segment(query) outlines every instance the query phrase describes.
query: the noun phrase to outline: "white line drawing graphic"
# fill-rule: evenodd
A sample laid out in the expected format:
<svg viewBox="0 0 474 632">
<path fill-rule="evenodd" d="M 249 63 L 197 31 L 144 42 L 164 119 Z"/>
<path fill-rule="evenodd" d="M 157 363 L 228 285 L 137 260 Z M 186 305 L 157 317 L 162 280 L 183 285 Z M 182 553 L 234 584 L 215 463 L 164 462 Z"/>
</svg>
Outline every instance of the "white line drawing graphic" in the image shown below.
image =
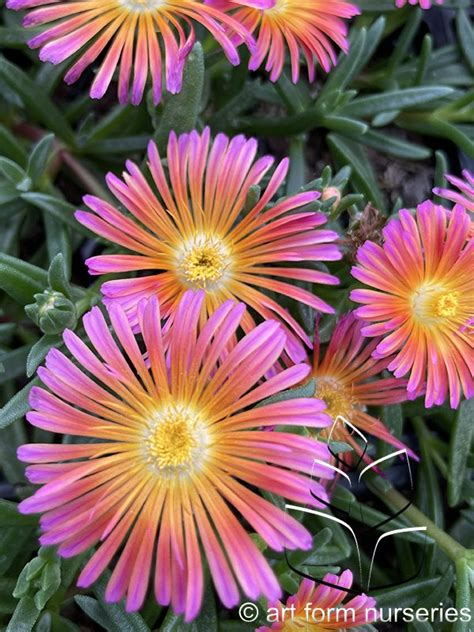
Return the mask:
<svg viewBox="0 0 474 632">
<path fill-rule="evenodd" d="M 380 536 L 377 541 L 374 548 L 371 561 L 368 578 L 367 585 L 367 590 L 369 590 L 374 560 L 379 543 L 385 538 L 395 534 L 410 532 L 418 532 L 427 530 L 426 525 L 421 527 L 409 527 L 396 529 L 385 533 Z"/>
<path fill-rule="evenodd" d="M 380 463 L 399 455 L 405 454 L 408 469 L 410 480 L 411 487 L 413 487 L 413 481 L 410 463 L 409 457 L 406 448 L 404 448 L 397 451 L 393 452 L 386 456 L 382 457 L 366 466 L 362 471 L 359 476 L 359 482 L 365 473 Z"/>
<path fill-rule="evenodd" d="M 351 422 L 341 415 L 338 415 L 334 421 L 331 427 L 328 437 L 328 442 L 331 441 L 333 433 L 337 424 L 342 422 L 344 425 L 348 426 L 355 432 L 356 432 L 365 443 L 368 444 L 368 441 L 364 434 L 355 426 Z"/>
<path fill-rule="evenodd" d="M 352 483 L 350 478 L 348 474 L 341 469 L 330 463 L 328 463 L 318 459 L 314 459 L 313 462 L 312 467 L 311 476 L 313 479 L 314 471 L 314 465 L 317 464 L 338 473 L 339 474 L 345 478 L 346 478 L 350 485 L 352 485 Z"/>
<path fill-rule="evenodd" d="M 362 568 L 360 552 L 358 540 L 356 535 L 353 529 L 349 524 L 342 520 L 334 516 L 326 514 L 320 511 L 298 506 L 294 505 L 285 504 L 285 509 L 291 509 L 308 513 L 322 517 L 326 519 L 331 520 L 340 524 L 347 528 L 351 533 L 354 539 L 357 550 L 359 565 L 359 572 L 362 577 Z"/>
<path fill-rule="evenodd" d="M 356 533 L 349 523 L 335 516 L 313 509 L 297 505 L 285 504 L 286 509 L 312 514 L 337 523 L 343 526 L 351 533 L 356 546 L 361 582 L 362 586 L 362 564 L 359 543 Z M 406 447 L 395 451 L 370 463 L 363 468 L 358 477 L 358 483 L 369 472 L 382 463 L 394 458 L 404 455 L 408 470 L 411 490 L 414 486 L 409 456 Z M 374 547 L 369 569 L 366 590 L 369 591 L 375 557 L 380 543 L 384 539 L 393 535 L 412 532 L 427 532 L 427 526 L 421 527 L 403 527 L 386 532 L 380 535 Z M 366 444 L 362 456 L 354 469 L 358 468 L 368 446 L 368 440 L 362 432 L 340 414 L 334 421 L 328 436 L 328 445 L 331 440 L 336 427 L 340 423 L 351 428 Z M 314 471 L 315 465 L 326 468 L 341 476 L 348 481 L 350 487 L 352 487 L 352 481 L 348 473 L 336 465 L 314 458 L 310 477 L 314 479 Z M 398 513 L 376 525 L 371 525 L 370 530 L 375 530 L 391 520 L 396 518 Z M 343 460 L 336 457 L 337 461 L 347 465 Z M 317 500 L 323 501 L 312 494 Z M 411 500 L 407 506 L 411 505 Z M 330 507 L 330 503 L 325 503 Z"/>
</svg>

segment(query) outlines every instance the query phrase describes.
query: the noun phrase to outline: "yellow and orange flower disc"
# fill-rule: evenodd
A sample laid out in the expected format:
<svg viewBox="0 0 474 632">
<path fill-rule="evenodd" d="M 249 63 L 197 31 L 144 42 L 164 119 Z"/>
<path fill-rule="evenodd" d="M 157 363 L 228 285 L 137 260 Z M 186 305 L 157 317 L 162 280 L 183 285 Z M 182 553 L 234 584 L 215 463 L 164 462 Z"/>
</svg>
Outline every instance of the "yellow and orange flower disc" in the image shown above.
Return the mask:
<svg viewBox="0 0 474 632">
<path fill-rule="evenodd" d="M 277 619 L 269 626 L 264 626 L 257 628 L 256 632 L 316 632 L 353 630 L 363 630 L 365 625 L 373 622 L 376 618 L 376 600 L 364 594 L 357 595 L 350 600 L 346 600 L 347 590 L 351 588 L 353 581 L 353 576 L 351 570 L 344 570 L 340 576 L 329 573 L 325 575 L 321 584 L 315 582 L 308 579 L 302 581 L 296 594 L 288 598 L 285 605 L 280 602 L 269 604 L 271 616 Z"/>
<path fill-rule="evenodd" d="M 404 444 L 393 436 L 382 422 L 369 414 L 366 407 L 389 405 L 406 401 L 407 397 L 406 386 L 408 381 L 391 377 L 380 377 L 380 373 L 386 368 L 391 358 L 376 359 L 371 355 L 380 341 L 380 337 L 369 340 L 361 334 L 363 323 L 355 318 L 352 312 L 340 317 L 324 354 L 321 358 L 318 330 L 315 334 L 312 377 L 316 380 L 315 397 L 324 400 L 327 406 L 326 413 L 330 415 L 334 425 L 331 434 L 332 439 L 345 442 L 352 446 L 356 452 L 361 453 L 359 445 L 352 436 L 351 429 L 344 424 L 348 422 L 366 434 L 370 434 L 398 448 L 405 448 Z M 327 435 L 329 431 L 324 429 L 323 434 Z M 410 456 L 415 456 L 409 449 Z"/>
<path fill-rule="evenodd" d="M 234 64 L 238 63 L 239 57 L 235 46 L 225 32 L 224 26 L 238 32 L 243 41 L 251 45 L 253 41 L 250 35 L 236 20 L 215 8 L 197 0 L 82 0 L 63 2 L 56 0 L 7 0 L 7 7 L 17 10 L 31 9 L 24 19 L 24 27 L 41 27 L 42 31 L 28 42 L 31 48 L 41 48 L 40 55 L 41 60 L 57 64 L 80 52 L 79 58 L 65 75 L 66 83 L 74 83 L 90 65 L 100 56 L 104 57 L 91 88 L 90 94 L 92 98 L 101 98 L 109 86 L 115 71 L 119 66 L 118 97 L 122 104 L 130 99 L 133 104 L 140 104 L 146 84 L 147 76 L 151 78 L 154 103 L 160 102 L 162 90 L 162 69 L 165 68 L 166 88 L 171 93 L 180 92 L 182 82 L 184 63 L 195 41 L 194 21 L 207 28 L 221 45 L 229 60 Z"/>
<path fill-rule="evenodd" d="M 350 19 L 361 12 L 356 6 L 344 0 L 332 0 L 328 2 L 324 0 L 208 0 L 208 4 L 231 11 L 237 9 L 232 15 L 238 21 L 251 33 L 256 36 L 256 46 L 251 56 L 249 67 L 252 71 L 258 69 L 266 59 L 265 70 L 270 73 L 270 81 L 276 81 L 280 76 L 284 68 L 286 52 L 289 51 L 293 82 L 298 82 L 300 71 L 300 55 L 304 57 L 307 65 L 309 80 L 314 82 L 316 70 L 316 61 L 327 73 L 336 62 L 335 46 L 348 53 L 347 25 L 344 19 Z"/>
<path fill-rule="evenodd" d="M 268 207 L 284 180 L 288 167 L 288 159 L 283 160 L 276 168 L 259 200 L 249 209 L 245 209 L 247 199 L 274 163 L 269 155 L 256 160 L 257 142 L 239 135 L 231 139 L 220 133 L 212 142 L 207 128 L 202 134 L 194 132 L 177 137 L 172 133 L 167 147 L 167 176 L 154 142 L 149 145 L 148 162 L 152 180 L 151 185 L 137 166 L 129 161 L 122 180 L 110 173 L 107 178 L 108 187 L 130 215 L 95 197 L 87 196 L 85 202 L 92 212 L 77 211 L 76 218 L 91 230 L 128 251 L 118 254 L 100 255 L 87 260 L 90 273 L 94 274 L 153 271 L 151 275 L 108 281 L 101 286 L 106 303 L 117 302 L 126 310 L 133 324 L 137 323 L 137 305 L 142 298 L 157 295 L 165 315 L 172 313 L 186 289 L 204 289 L 208 314 L 229 297 L 241 300 L 262 318 L 277 318 L 285 323 L 295 343 L 298 339 L 310 343 L 308 336 L 297 322 L 267 291 L 303 302 L 319 311 L 333 313 L 332 307 L 311 292 L 289 282 L 297 280 L 313 283 L 339 284 L 338 278 L 324 271 L 303 266 L 307 262 L 339 260 L 342 256 L 335 243 L 337 232 L 320 228 L 327 222 L 325 215 L 307 207 L 321 195 L 315 191 L 303 192 L 280 200 Z M 253 318 L 248 312 L 242 321 L 246 330 L 253 326 Z"/>
<path fill-rule="evenodd" d="M 474 301 L 474 240 L 470 237 L 471 223 L 467 210 L 457 204 L 451 211 L 427 201 L 418 206 L 415 217 L 407 210 L 401 210 L 398 217 L 391 220 L 383 230 L 384 242 L 382 247 L 368 240 L 358 251 L 357 264 L 352 270 L 353 276 L 371 289 L 352 290 L 351 299 L 364 305 L 355 311 L 356 316 L 365 322 L 362 335 L 383 337 L 374 350 L 374 358 L 385 358 L 396 354 L 387 366 L 398 378 L 410 373 L 407 386 L 409 398 L 417 397 L 425 388 L 426 392 L 425 402 L 427 407 L 444 402 L 448 395 L 453 408 L 458 407 L 462 392 L 466 398 L 474 396 L 474 360 L 473 345 Z"/>
<path fill-rule="evenodd" d="M 142 302 L 138 311 L 139 337 L 133 332 L 122 308 L 116 304 L 109 307 L 110 326 L 97 306 L 82 319 L 91 346 L 67 329 L 63 340 L 73 359 L 53 348 L 37 374 L 45 386 L 31 389 L 29 423 L 46 431 L 75 436 L 76 443 L 34 444 L 19 447 L 18 458 L 32 464 L 26 470 L 31 483 L 42 485 L 33 496 L 20 503 L 22 513 L 41 513 L 42 545 L 57 545 L 61 556 L 70 557 L 97 546 L 78 579 L 79 586 L 90 586 L 113 560 L 115 566 L 107 585 L 106 600 L 116 602 L 125 597 L 128 611 L 141 608 L 152 578 L 158 603 L 171 606 L 189 622 L 200 610 L 204 583 L 203 560 L 205 556 L 217 592 L 227 609 L 240 601 L 240 590 L 254 601 L 261 594 L 274 601 L 282 594 L 272 567 L 242 525 L 243 518 L 273 550 L 312 548 L 312 536 L 300 523 L 253 490 L 262 489 L 304 504 L 314 504 L 312 492 L 327 499 L 323 486 L 309 475 L 328 477 L 327 468 L 313 464 L 315 459 L 328 460 L 327 445 L 296 434 L 266 430 L 270 426 L 296 426 L 323 427 L 331 423 L 323 402 L 310 397 L 254 405 L 294 385 L 309 374 L 309 367 L 302 363 L 264 380 L 285 347 L 285 334 L 279 322 L 265 321 L 236 342 L 235 335 L 246 306 L 227 300 L 207 319 L 203 315 L 204 292 L 188 292 L 182 297 L 173 320 L 162 328 L 157 298 Z"/>
</svg>

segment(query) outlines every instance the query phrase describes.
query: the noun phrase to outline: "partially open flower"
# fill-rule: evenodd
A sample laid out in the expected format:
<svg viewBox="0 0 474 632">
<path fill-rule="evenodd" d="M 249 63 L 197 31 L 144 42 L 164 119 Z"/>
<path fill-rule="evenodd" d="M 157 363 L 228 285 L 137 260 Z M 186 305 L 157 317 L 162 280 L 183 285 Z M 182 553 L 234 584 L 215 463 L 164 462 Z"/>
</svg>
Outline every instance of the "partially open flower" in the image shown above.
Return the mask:
<svg viewBox="0 0 474 632">
<path fill-rule="evenodd" d="M 232 15 L 249 31 L 256 34 L 256 47 L 251 56 L 249 67 L 252 71 L 258 69 L 266 59 L 265 70 L 269 72 L 271 81 L 276 81 L 282 73 L 285 61 L 286 48 L 290 53 L 292 80 L 297 83 L 300 72 L 300 55 L 302 54 L 306 62 L 310 81 L 315 81 L 316 61 L 327 73 L 336 62 L 335 46 L 340 48 L 343 52 L 348 53 L 348 29 L 345 20 L 359 14 L 359 8 L 345 0 L 280 0 L 208 0 L 211 5 L 215 5 L 231 11 L 237 9 Z"/>
<path fill-rule="evenodd" d="M 224 26 L 237 32 L 242 39 L 251 45 L 253 41 L 247 30 L 231 17 L 215 8 L 197 0 L 87 0 L 79 2 L 72 2 L 53 0 L 7 0 L 7 7 L 16 10 L 31 9 L 24 19 L 24 27 L 42 27 L 41 33 L 28 41 L 31 48 L 41 48 L 40 55 L 41 60 L 57 64 L 81 51 L 80 55 L 65 76 L 66 83 L 74 83 L 99 56 L 105 55 L 89 92 L 92 98 L 102 98 L 111 82 L 115 71 L 119 68 L 118 96 L 121 104 L 129 100 L 136 105 L 141 101 L 148 77 L 151 77 L 154 103 L 160 102 L 162 87 L 162 69 L 165 69 L 167 91 L 177 93 L 181 88 L 184 64 L 195 40 L 194 21 L 205 27 L 222 46 L 231 63 L 238 63 L 239 57 L 235 46 L 225 32 Z"/>
<path fill-rule="evenodd" d="M 352 571 L 346 570 L 339 576 L 329 573 L 324 576 L 323 581 L 335 586 L 330 586 L 307 579 L 302 581 L 296 594 L 288 598 L 285 605 L 280 602 L 269 604 L 268 611 L 268 617 L 274 621 L 270 626 L 264 626 L 257 628 L 256 632 L 294 632 L 303 631 L 323 632 L 327 631 L 362 630 L 363 626 L 374 621 L 377 615 L 375 599 L 362 594 L 347 600 L 347 589 L 351 588 L 353 580 Z"/>
<path fill-rule="evenodd" d="M 341 192 L 338 188 L 333 186 L 330 186 L 323 189 L 321 196 L 321 201 L 324 202 L 329 200 L 334 199 L 331 209 L 335 209 L 338 205 L 341 200 L 342 196 Z"/>
</svg>

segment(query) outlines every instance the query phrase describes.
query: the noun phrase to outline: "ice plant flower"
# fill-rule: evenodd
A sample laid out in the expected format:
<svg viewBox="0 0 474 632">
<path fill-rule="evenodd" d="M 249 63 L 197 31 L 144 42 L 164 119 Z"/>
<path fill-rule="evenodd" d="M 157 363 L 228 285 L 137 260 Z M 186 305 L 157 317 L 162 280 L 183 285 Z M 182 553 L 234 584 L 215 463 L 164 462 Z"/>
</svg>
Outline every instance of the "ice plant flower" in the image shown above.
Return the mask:
<svg viewBox="0 0 474 632">
<path fill-rule="evenodd" d="M 453 408 L 458 407 L 462 391 L 467 399 L 474 394 L 473 373 L 474 364 L 472 330 L 474 299 L 474 241 L 469 236 L 471 222 L 464 208 L 457 205 L 450 211 L 427 200 L 418 206 L 415 217 L 407 210 L 401 210 L 398 217 L 391 220 L 383 230 L 384 242 L 381 247 L 368 240 L 359 250 L 357 256 L 357 265 L 352 268 L 352 275 L 369 288 L 352 290 L 351 299 L 364 305 L 354 312 L 365 324 L 361 331 L 364 336 L 383 337 L 374 350 L 374 358 L 385 358 L 396 354 L 387 367 L 398 378 L 410 373 L 407 386 L 409 398 L 416 397 L 426 385 L 425 403 L 427 407 L 443 403 L 448 395 Z"/>
<path fill-rule="evenodd" d="M 403 8 L 407 3 L 411 5 L 418 5 L 424 10 L 432 8 L 432 0 L 396 0 L 396 4 L 397 8 Z M 442 4 L 444 0 L 435 0 L 435 4 Z"/>
<path fill-rule="evenodd" d="M 297 266 L 303 261 L 339 260 L 342 256 L 335 243 L 337 232 L 319 229 L 326 221 L 324 214 L 302 208 L 320 197 L 318 191 L 303 192 L 281 200 L 267 208 L 283 181 L 288 170 L 288 159 L 283 160 L 275 170 L 259 200 L 242 216 L 246 203 L 275 160 L 270 155 L 256 160 L 257 142 L 239 135 L 231 139 L 220 133 L 212 143 L 208 128 L 201 134 L 194 132 L 177 137 L 171 133 L 167 149 L 168 178 L 165 174 L 155 143 L 149 143 L 148 164 L 154 186 L 150 185 L 136 165 L 129 161 L 122 180 L 111 174 L 106 177 L 110 190 L 131 215 L 96 197 L 87 196 L 83 199 L 92 212 L 78 211 L 75 218 L 91 230 L 134 254 L 121 253 L 95 256 L 87 260 L 90 274 L 116 273 L 153 270 L 152 275 L 108 281 L 101 286 L 106 303 L 119 302 L 135 325 L 137 305 L 142 298 L 157 295 L 166 316 L 173 311 L 181 295 L 188 289 L 205 289 L 208 314 L 230 297 L 244 302 L 263 318 L 278 318 L 309 345 L 309 338 L 295 319 L 261 288 L 305 303 L 322 312 L 334 312 L 330 306 L 312 293 L 289 282 L 294 280 L 337 285 L 338 278 L 323 271 Z M 242 321 L 246 330 L 253 326 L 253 317 L 247 313 Z"/>
<path fill-rule="evenodd" d="M 361 331 L 363 324 L 354 317 L 353 313 L 348 313 L 339 319 L 325 352 L 321 354 L 318 329 L 315 333 L 312 376 L 316 384 L 315 397 L 324 400 L 327 406 L 326 413 L 330 415 L 333 423 L 331 439 L 348 443 L 357 453 L 361 453 L 360 445 L 355 439 L 347 422 L 361 430 L 363 435 L 370 434 L 398 448 L 405 448 L 404 444 L 391 434 L 383 423 L 368 413 L 367 406 L 389 405 L 407 401 L 406 380 L 389 377 L 384 379 L 379 375 L 388 365 L 390 358 L 375 359 L 372 354 L 380 341 L 380 337 L 370 340 L 362 335 Z M 323 429 L 322 434 L 328 436 L 329 429 Z M 408 450 L 411 456 L 415 455 Z"/>
<path fill-rule="evenodd" d="M 344 570 L 340 576 L 328 573 L 322 580 L 334 586 L 320 584 L 308 579 L 303 579 L 296 594 L 288 598 L 285 606 L 282 602 L 270 603 L 267 612 L 270 625 L 257 628 L 255 632 L 289 632 L 306 631 L 322 632 L 329 630 L 337 631 L 362 629 L 364 625 L 371 624 L 376 618 L 376 600 L 364 594 L 356 596 L 346 601 L 347 589 L 351 588 L 353 580 L 351 570 Z"/>
<path fill-rule="evenodd" d="M 445 175 L 446 180 L 458 191 L 450 189 L 437 187 L 432 190 L 434 194 L 442 198 L 461 205 L 470 212 L 474 212 L 474 176 L 467 170 L 463 170 L 462 175 L 464 179 L 459 178 L 452 175 Z"/>
<path fill-rule="evenodd" d="M 253 41 L 251 37 L 239 23 L 230 16 L 215 8 L 197 0 L 87 0 L 72 2 L 53 0 L 7 0 L 7 7 L 17 10 L 32 9 L 26 15 L 23 23 L 25 27 L 41 27 L 41 32 L 29 41 L 30 48 L 40 48 L 40 60 L 57 64 L 80 52 L 80 56 L 65 75 L 65 81 L 70 84 L 76 81 L 81 75 L 99 56 L 104 56 L 89 93 L 92 98 L 101 98 L 109 87 L 115 71 L 119 66 L 118 97 L 122 104 L 130 100 L 134 105 L 141 102 L 148 75 L 152 82 L 153 97 L 155 104 L 160 101 L 162 90 L 162 68 L 165 68 L 167 90 L 172 94 L 181 91 L 184 63 L 195 41 L 194 21 L 205 27 L 222 46 L 227 57 L 234 64 L 238 64 L 239 58 L 235 45 L 225 31 L 230 28 L 237 30 L 241 38 L 251 46 Z"/>
<path fill-rule="evenodd" d="M 349 45 L 347 37 L 348 29 L 344 20 L 349 19 L 360 13 L 359 9 L 353 4 L 344 0 L 336 0 L 329 2 L 322 0 L 208 0 L 210 4 L 229 10 L 237 9 L 233 15 L 250 33 L 255 33 L 256 47 L 250 58 L 249 68 L 256 71 L 266 59 L 265 70 L 270 73 L 270 81 L 277 81 L 283 71 L 285 60 L 285 50 L 289 49 L 292 79 L 294 83 L 298 82 L 300 71 L 300 55 L 303 54 L 307 65 L 309 80 L 314 82 L 317 62 L 327 73 L 336 62 L 335 45 L 347 54 Z"/>
<path fill-rule="evenodd" d="M 285 346 L 285 333 L 277 321 L 262 323 L 236 343 L 234 335 L 246 306 L 227 300 L 207 319 L 202 317 L 203 292 L 189 291 L 182 297 L 172 324 L 162 327 L 157 298 L 141 302 L 138 318 L 140 338 L 136 337 L 122 308 L 116 304 L 109 307 L 111 329 L 98 306 L 82 318 L 90 347 L 69 329 L 64 332 L 64 342 L 73 359 L 53 348 L 37 374 L 45 386 L 31 389 L 29 423 L 41 429 L 78 438 L 76 443 L 23 445 L 18 452 L 19 459 L 33 464 L 26 468 L 30 482 L 43 485 L 19 506 L 22 513 L 41 513 L 42 545 L 59 545 L 59 555 L 70 557 L 97 546 L 78 579 L 79 587 L 91 586 L 113 559 L 117 560 L 106 590 L 106 600 L 115 602 L 126 596 L 126 608 L 132 612 L 142 606 L 152 574 L 158 603 L 171 606 L 188 621 L 197 615 L 202 601 L 203 583 L 202 555 L 206 557 L 217 593 L 228 609 L 239 603 L 239 589 L 254 600 L 261 594 L 270 599 L 280 598 L 280 586 L 269 564 L 241 523 L 243 518 L 273 550 L 311 548 L 311 534 L 293 518 L 253 490 L 260 488 L 303 503 L 311 503 L 311 488 L 324 496 L 324 488 L 309 477 L 316 458 L 327 459 L 327 446 L 312 439 L 287 432 L 269 432 L 265 427 L 306 425 L 317 427 L 329 424 L 323 402 L 308 397 L 252 407 L 260 401 L 299 382 L 310 370 L 305 364 L 296 365 L 262 382 Z M 318 476 L 328 476 L 321 466 Z"/>
</svg>

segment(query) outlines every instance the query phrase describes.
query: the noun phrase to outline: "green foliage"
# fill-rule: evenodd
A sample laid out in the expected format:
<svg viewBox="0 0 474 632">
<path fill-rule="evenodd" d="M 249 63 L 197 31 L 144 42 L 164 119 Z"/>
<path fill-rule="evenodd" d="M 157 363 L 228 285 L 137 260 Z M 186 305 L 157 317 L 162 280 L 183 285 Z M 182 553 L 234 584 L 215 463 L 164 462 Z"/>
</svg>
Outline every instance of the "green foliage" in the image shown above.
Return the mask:
<svg viewBox="0 0 474 632">
<path fill-rule="evenodd" d="M 165 149 L 169 133 L 173 131 L 177 134 L 190 131 L 195 128 L 202 104 L 202 97 L 204 85 L 205 70 L 204 53 L 200 43 L 196 43 L 187 61 L 183 81 L 183 88 L 179 94 L 168 96 L 163 105 L 160 106 L 162 110 L 161 115 L 156 115 L 156 125 L 155 138 L 160 149 Z"/>
<path fill-rule="evenodd" d="M 466 479 L 467 471 L 467 460 L 473 445 L 473 439 L 474 399 L 462 403 L 455 417 L 450 443 L 448 479 L 448 501 L 451 506 L 458 504 L 462 497 L 462 491 L 463 483 Z"/>
<path fill-rule="evenodd" d="M 43 270 L 24 261 L 5 254 L 0 253 L 0 286 L 3 291 L 10 295 L 11 298 L 22 305 L 28 302 L 33 298 L 33 294 L 42 290 L 43 286 L 47 281 L 47 273 Z"/>
</svg>

